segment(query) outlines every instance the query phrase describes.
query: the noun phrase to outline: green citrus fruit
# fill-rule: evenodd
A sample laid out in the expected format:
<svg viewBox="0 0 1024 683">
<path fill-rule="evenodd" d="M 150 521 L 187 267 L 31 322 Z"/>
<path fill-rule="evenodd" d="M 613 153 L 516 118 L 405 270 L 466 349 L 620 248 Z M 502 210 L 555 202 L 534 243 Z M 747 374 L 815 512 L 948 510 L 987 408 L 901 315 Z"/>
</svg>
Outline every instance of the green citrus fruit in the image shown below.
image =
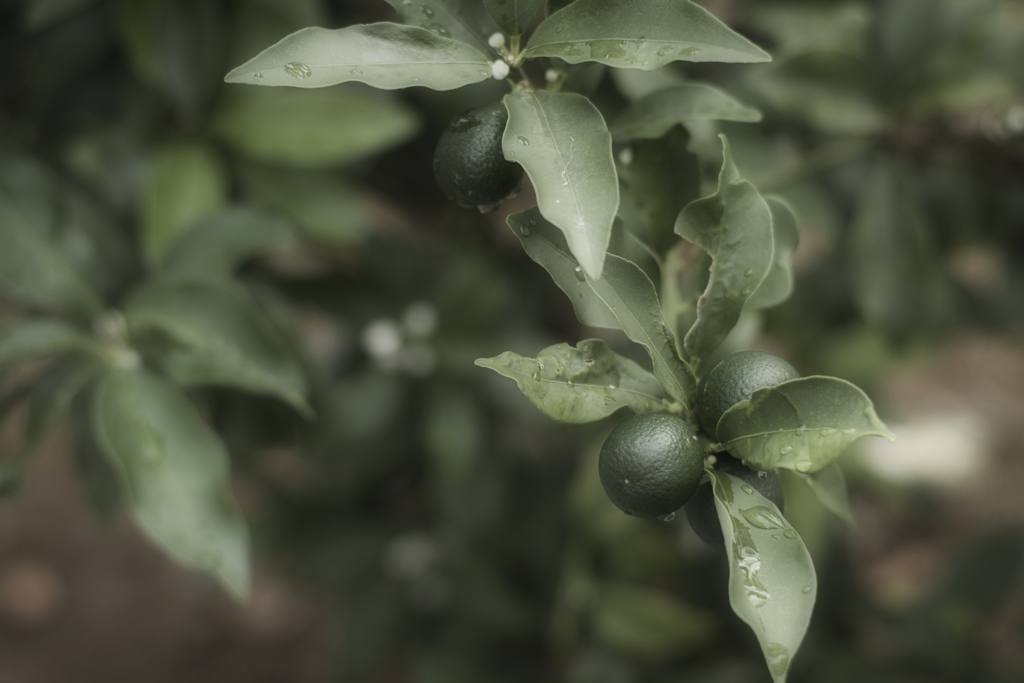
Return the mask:
<svg viewBox="0 0 1024 683">
<path fill-rule="evenodd" d="M 433 170 L 438 184 L 447 196 L 466 208 L 475 207 L 484 212 L 496 210 L 504 199 L 516 193 L 521 185 L 523 170 L 519 164 L 505 160 L 502 149 L 502 138 L 509 114 L 501 101 L 488 106 L 464 112 L 454 117 L 440 138 L 434 155 Z"/>
<path fill-rule="evenodd" d="M 704 480 L 685 506 L 686 517 L 690 525 L 700 538 L 711 547 L 721 550 L 725 549 L 724 538 L 714 500 L 712 484 L 710 480 Z M 715 470 L 736 476 L 752 487 L 777 506 L 782 513 L 784 506 L 784 498 L 780 480 L 775 472 L 761 472 L 750 469 L 726 453 L 716 454 Z"/>
<path fill-rule="evenodd" d="M 661 517 L 672 513 L 683 506 L 697 488 L 703 473 L 703 449 L 694 430 L 681 418 L 665 413 L 645 413 L 629 417 L 618 424 L 603 444 L 599 461 L 600 478 L 607 494 L 614 504 L 628 514 L 640 517 Z"/>
<path fill-rule="evenodd" d="M 700 424 L 707 433 L 717 439 L 717 425 L 723 414 L 735 404 L 750 398 L 754 391 L 800 377 L 799 373 L 786 361 L 770 353 L 759 351 L 744 351 L 729 355 L 708 372 L 698 385 L 697 414 Z"/>
</svg>

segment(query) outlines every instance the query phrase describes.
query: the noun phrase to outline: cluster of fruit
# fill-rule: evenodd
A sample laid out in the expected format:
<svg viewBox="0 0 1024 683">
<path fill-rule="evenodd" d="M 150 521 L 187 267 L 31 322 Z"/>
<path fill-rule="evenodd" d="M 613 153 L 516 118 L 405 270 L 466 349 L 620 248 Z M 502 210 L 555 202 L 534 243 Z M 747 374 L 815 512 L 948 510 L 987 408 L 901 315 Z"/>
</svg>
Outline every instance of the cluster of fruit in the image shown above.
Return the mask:
<svg viewBox="0 0 1024 683">
<path fill-rule="evenodd" d="M 774 355 L 759 351 L 745 351 L 730 355 L 717 364 L 699 383 L 696 411 L 700 434 L 684 419 L 668 413 L 644 413 L 628 417 L 618 424 L 603 444 L 599 464 L 600 478 L 607 494 L 614 504 L 628 514 L 640 517 L 663 518 L 685 506 L 687 519 L 696 533 L 712 547 L 724 549 L 724 539 L 715 505 L 711 482 L 703 475 L 706 465 L 738 477 L 783 511 L 782 488 L 776 473 L 752 470 L 726 452 L 719 452 L 705 460 L 707 446 L 718 441 L 716 428 L 724 413 L 737 403 L 750 399 L 754 391 L 797 378 L 799 374 L 790 364 Z"/>
</svg>

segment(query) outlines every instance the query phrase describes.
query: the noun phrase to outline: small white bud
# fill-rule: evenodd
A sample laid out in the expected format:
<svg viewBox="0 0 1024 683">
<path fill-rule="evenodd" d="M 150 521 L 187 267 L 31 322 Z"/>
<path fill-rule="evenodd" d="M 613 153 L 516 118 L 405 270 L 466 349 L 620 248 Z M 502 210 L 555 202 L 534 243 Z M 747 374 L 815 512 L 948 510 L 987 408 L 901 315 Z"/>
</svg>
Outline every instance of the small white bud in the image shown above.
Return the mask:
<svg viewBox="0 0 1024 683">
<path fill-rule="evenodd" d="M 559 80 L 560 74 L 557 70 L 553 69 L 548 69 L 545 73 L 545 77 L 546 81 L 550 83 Z"/>
<path fill-rule="evenodd" d="M 619 161 L 624 165 L 628 165 L 632 162 L 634 155 L 632 148 L 626 147 L 620 151 L 619 156 Z"/>
<path fill-rule="evenodd" d="M 510 71 L 509 65 L 504 60 L 497 60 L 492 63 L 492 76 L 497 80 L 501 80 L 507 77 Z"/>
<path fill-rule="evenodd" d="M 495 32 L 488 38 L 488 43 L 492 48 L 496 49 L 500 49 L 505 43 L 505 38 L 503 34 L 499 32 Z"/>
</svg>

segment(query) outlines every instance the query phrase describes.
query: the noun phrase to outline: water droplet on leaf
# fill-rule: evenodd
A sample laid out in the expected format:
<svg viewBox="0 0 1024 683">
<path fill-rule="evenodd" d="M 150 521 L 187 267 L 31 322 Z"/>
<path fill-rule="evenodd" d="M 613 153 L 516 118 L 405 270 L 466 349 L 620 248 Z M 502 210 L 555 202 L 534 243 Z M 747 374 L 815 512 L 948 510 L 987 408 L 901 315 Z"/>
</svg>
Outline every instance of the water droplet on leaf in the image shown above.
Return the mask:
<svg viewBox="0 0 1024 683">
<path fill-rule="evenodd" d="M 574 270 L 575 278 L 581 282 L 583 282 L 586 280 L 585 274 L 583 270 L 579 265 Z"/>
<path fill-rule="evenodd" d="M 289 62 L 283 67 L 286 72 L 293 77 L 303 80 L 310 78 L 312 75 L 312 70 L 308 65 L 297 62 Z"/>
<path fill-rule="evenodd" d="M 799 472 L 806 473 L 810 472 L 813 468 L 813 463 L 806 461 L 801 461 L 796 463 L 795 467 Z"/>
</svg>

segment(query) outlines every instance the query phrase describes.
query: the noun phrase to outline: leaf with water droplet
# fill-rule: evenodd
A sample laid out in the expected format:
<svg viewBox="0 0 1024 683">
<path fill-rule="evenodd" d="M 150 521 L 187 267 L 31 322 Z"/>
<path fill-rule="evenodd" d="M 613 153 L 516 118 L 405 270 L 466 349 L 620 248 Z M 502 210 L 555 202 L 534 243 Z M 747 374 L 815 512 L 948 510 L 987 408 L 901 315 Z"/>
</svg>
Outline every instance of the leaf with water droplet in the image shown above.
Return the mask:
<svg viewBox="0 0 1024 683">
<path fill-rule="evenodd" d="M 751 487 L 748 493 L 741 479 L 722 471 L 710 469 L 716 508 L 726 542 L 730 573 L 729 580 L 729 598 L 733 611 L 752 628 L 760 644 L 768 667 L 776 683 L 784 683 L 792 657 L 796 654 L 806 632 L 814 605 L 817 581 L 812 561 L 802 541 L 774 504 Z"/>
<path fill-rule="evenodd" d="M 721 134 L 724 159 L 718 182 L 718 190 L 714 195 L 691 202 L 680 214 L 675 225 L 675 232 L 706 250 L 712 258 L 711 274 L 706 288 L 697 303 L 697 319 L 685 337 L 684 347 L 696 364 L 713 352 L 738 322 L 748 296 L 762 281 L 771 267 L 774 251 L 771 210 L 753 185 L 741 179 L 732 157 L 727 139 Z M 751 276 L 744 276 L 748 269 L 753 271 Z"/>
<path fill-rule="evenodd" d="M 224 80 L 230 83 L 254 83 L 253 74 L 260 73 L 264 76 L 254 84 L 268 86 L 291 86 L 305 88 L 319 88 L 349 81 L 361 81 L 377 88 L 392 89 L 421 85 L 437 90 L 449 90 L 491 78 L 491 62 L 487 54 L 459 40 L 443 37 L 427 28 L 386 23 L 362 24 L 334 30 L 313 27 L 302 29 L 286 37 L 244 64 L 232 70 Z"/>
<path fill-rule="evenodd" d="M 521 391 L 538 409 L 557 421 L 576 424 L 592 422 L 606 417 L 622 407 L 627 407 L 635 413 L 665 410 L 661 385 L 653 375 L 632 361 L 616 354 L 601 340 L 595 339 L 579 343 L 581 347 L 586 346 L 586 352 L 563 343 L 542 350 L 536 359 L 526 358 L 508 351 L 494 358 L 476 360 L 476 364 L 493 370 L 516 381 Z"/>
<path fill-rule="evenodd" d="M 249 588 L 249 534 L 244 520 L 231 498 L 228 454 L 223 444 L 207 426 L 182 391 L 168 381 L 142 368 L 134 370 L 110 370 L 94 391 L 93 410 L 94 432 L 97 444 L 118 473 L 125 499 L 140 530 L 176 561 L 212 574 L 237 598 L 246 598 Z"/>
<path fill-rule="evenodd" d="M 482 2 L 467 2 L 463 0 L 430 0 L 429 5 L 409 0 L 386 0 L 395 9 L 402 23 L 426 28 L 440 35 L 455 39 L 472 46 L 492 59 L 499 57 L 500 53 L 488 43 L 488 38 L 500 29 L 491 18 Z M 423 6 L 430 10 L 429 17 L 423 10 Z"/>
<path fill-rule="evenodd" d="M 822 470 L 835 460 L 844 450 L 861 437 L 875 435 L 892 440 L 893 436 L 877 416 L 870 400 L 863 391 L 845 380 L 829 377 L 813 376 L 788 381 L 776 386 L 757 390 L 749 400 L 738 403 L 725 412 L 718 426 L 718 436 L 729 451 L 756 469 L 767 470 L 780 467 L 810 473 Z"/>
<path fill-rule="evenodd" d="M 640 12 L 631 4 L 613 0 L 576 0 L 562 9 L 550 15 L 532 34 L 525 54 L 527 58 L 542 57 L 559 57 L 571 63 L 594 61 L 620 68 L 657 69 L 673 61 L 763 62 L 771 60 L 769 55 L 730 29 L 701 7 L 687 0 L 647 0 Z"/>
<path fill-rule="evenodd" d="M 503 98 L 509 117 L 502 140 L 502 149 L 507 159 L 515 152 L 515 160 L 524 167 L 536 190 L 538 207 L 543 216 L 562 231 L 573 256 L 591 278 L 600 278 L 619 202 L 619 183 L 612 155 L 612 142 L 602 115 L 586 97 L 573 93 L 518 90 Z M 525 146 L 521 139 L 528 139 L 530 144 Z"/>
</svg>

